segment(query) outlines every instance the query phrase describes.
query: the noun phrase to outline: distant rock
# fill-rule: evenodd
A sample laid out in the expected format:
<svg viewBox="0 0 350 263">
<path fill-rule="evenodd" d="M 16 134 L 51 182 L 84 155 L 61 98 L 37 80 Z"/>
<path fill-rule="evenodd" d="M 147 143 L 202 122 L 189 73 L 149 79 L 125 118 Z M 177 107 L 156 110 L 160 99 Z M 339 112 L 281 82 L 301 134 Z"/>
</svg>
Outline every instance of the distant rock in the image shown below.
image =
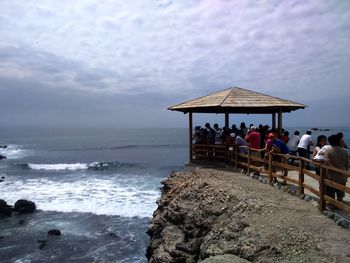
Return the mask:
<svg viewBox="0 0 350 263">
<path fill-rule="evenodd" d="M 9 146 L 6 145 L 0 145 L 0 148 L 5 149 Z"/>
<path fill-rule="evenodd" d="M 12 212 L 12 207 L 6 203 L 7 202 L 1 199 L 0 200 L 0 216 L 11 216 Z"/>
<path fill-rule="evenodd" d="M 52 229 L 54 230 L 49 230 L 48 233 L 48 235 L 56 236 L 60 236 L 61 235 L 61 231 L 57 229 Z"/>
<path fill-rule="evenodd" d="M 0 160 L 3 159 L 7 159 L 7 157 L 2 155 L 0 155 Z"/>
<path fill-rule="evenodd" d="M 21 199 L 15 203 L 14 209 L 16 212 L 23 213 L 31 213 L 35 212 L 36 208 L 36 207 L 35 203 L 27 200 Z"/>
</svg>

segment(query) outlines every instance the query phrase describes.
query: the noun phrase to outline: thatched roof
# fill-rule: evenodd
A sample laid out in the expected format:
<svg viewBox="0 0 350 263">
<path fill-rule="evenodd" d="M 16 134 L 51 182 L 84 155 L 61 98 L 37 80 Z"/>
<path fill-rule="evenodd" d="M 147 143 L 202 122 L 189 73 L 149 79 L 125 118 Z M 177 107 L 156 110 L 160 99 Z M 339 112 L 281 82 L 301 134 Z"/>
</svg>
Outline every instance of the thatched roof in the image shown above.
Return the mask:
<svg viewBox="0 0 350 263">
<path fill-rule="evenodd" d="M 236 87 L 235 88 L 231 88 L 221 91 L 202 97 L 169 107 L 169 110 L 185 112 L 220 113 L 272 113 L 277 112 L 281 109 L 284 112 L 290 112 L 299 109 L 303 109 L 308 106 L 303 104 L 288 100 L 275 97 L 252 91 Z"/>
</svg>

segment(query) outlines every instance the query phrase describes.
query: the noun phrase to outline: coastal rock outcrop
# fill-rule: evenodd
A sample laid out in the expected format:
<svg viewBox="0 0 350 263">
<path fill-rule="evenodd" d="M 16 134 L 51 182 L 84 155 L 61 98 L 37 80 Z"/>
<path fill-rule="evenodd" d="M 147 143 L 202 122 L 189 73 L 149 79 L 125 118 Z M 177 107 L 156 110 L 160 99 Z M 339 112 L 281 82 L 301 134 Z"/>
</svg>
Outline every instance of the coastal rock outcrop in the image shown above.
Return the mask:
<svg viewBox="0 0 350 263">
<path fill-rule="evenodd" d="M 12 207 L 9 205 L 8 205 L 6 201 L 2 199 L 0 199 L 0 216 L 11 216 L 12 212 Z"/>
<path fill-rule="evenodd" d="M 31 213 L 35 212 L 36 208 L 36 206 L 34 202 L 22 199 L 19 199 L 15 204 L 14 209 L 16 212 L 23 213 Z"/>
<path fill-rule="evenodd" d="M 150 263 L 211 262 L 330 262 L 337 257 L 338 262 L 347 262 L 350 245 L 350 236 L 347 230 L 342 229 L 324 216 L 314 207 L 298 198 L 284 193 L 241 174 L 203 169 L 185 173 L 172 173 L 169 178 L 163 181 L 162 196 L 157 202 L 158 206 L 149 227 L 148 233 L 151 238 L 146 255 Z"/>
<path fill-rule="evenodd" d="M 53 229 L 48 231 L 48 235 L 55 236 L 60 236 L 61 235 L 61 231 L 57 229 Z"/>
</svg>

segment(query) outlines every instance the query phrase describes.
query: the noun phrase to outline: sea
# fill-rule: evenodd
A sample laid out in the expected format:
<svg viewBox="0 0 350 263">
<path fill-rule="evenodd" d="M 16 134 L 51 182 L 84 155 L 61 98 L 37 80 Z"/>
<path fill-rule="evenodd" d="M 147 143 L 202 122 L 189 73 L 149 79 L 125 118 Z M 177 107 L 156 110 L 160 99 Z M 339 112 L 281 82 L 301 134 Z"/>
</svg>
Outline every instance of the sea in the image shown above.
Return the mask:
<svg viewBox="0 0 350 263">
<path fill-rule="evenodd" d="M 153 213 L 157 206 L 156 202 L 160 195 L 161 182 L 174 170 L 185 170 L 185 164 L 188 160 L 188 130 L 183 128 L 163 129 L 100 129 L 0 129 L 0 145 L 7 145 L 6 149 L 0 148 L 0 154 L 8 157 L 0 161 L 0 198 L 12 206 L 18 199 L 25 199 L 35 202 L 38 212 L 31 214 L 0 218 L 0 262 L 126 262 L 147 262 L 145 255 L 149 239 L 146 232 Z M 350 146 L 350 128 L 331 128 L 330 131 L 315 131 L 312 135 L 316 138 L 320 134 L 329 135 L 340 131 L 344 133 L 345 140 Z M 62 236 L 48 236 L 47 232 L 52 229 L 61 230 Z M 297 128 L 288 128 L 292 135 Z M 302 133 L 307 128 L 298 128 Z"/>
</svg>

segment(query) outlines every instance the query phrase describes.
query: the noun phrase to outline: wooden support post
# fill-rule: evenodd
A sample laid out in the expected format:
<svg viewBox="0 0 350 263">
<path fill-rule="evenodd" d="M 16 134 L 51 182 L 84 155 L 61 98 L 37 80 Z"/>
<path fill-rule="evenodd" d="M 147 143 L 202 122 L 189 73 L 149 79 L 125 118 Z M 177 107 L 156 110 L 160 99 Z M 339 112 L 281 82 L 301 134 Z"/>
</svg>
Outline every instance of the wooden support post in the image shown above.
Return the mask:
<svg viewBox="0 0 350 263">
<path fill-rule="evenodd" d="M 229 114 L 227 111 L 225 114 L 225 127 L 228 128 L 229 128 Z"/>
<path fill-rule="evenodd" d="M 272 129 L 276 129 L 276 114 L 275 113 L 276 112 L 272 113 Z"/>
<path fill-rule="evenodd" d="M 301 159 L 299 159 L 299 195 L 303 195 L 304 193 L 304 189 L 303 185 L 304 181 L 304 175 L 303 171 L 304 167 L 304 161 Z"/>
<path fill-rule="evenodd" d="M 225 125 L 226 129 L 229 129 L 229 114 L 227 111 L 225 114 Z M 228 156 L 228 148 L 226 143 L 226 139 L 225 140 L 225 164 L 227 164 Z M 226 136 L 225 131 L 224 132 L 223 130 L 224 134 Z M 225 138 L 227 137 L 224 137 Z"/>
<path fill-rule="evenodd" d="M 189 112 L 189 159 L 190 163 L 192 162 L 193 158 L 193 154 L 192 150 L 193 138 L 192 140 L 193 134 L 193 125 L 192 112 Z"/>
<path fill-rule="evenodd" d="M 272 162 L 272 154 L 270 153 L 268 157 L 269 158 L 268 160 L 269 164 L 268 162 L 269 168 L 268 174 L 269 176 L 269 182 L 271 183 L 273 179 L 272 175 L 273 171 Z"/>
<path fill-rule="evenodd" d="M 326 210 L 325 209 L 326 207 L 326 203 L 324 197 L 325 193 L 325 189 L 324 180 L 326 173 L 327 172 L 325 168 L 321 167 L 320 168 L 320 173 L 319 190 L 320 196 L 319 203 L 319 207 L 320 211 Z"/>
<path fill-rule="evenodd" d="M 282 109 L 280 108 L 278 112 L 278 135 L 281 136 L 282 136 Z"/>
<path fill-rule="evenodd" d="M 250 158 L 251 154 L 250 148 L 248 148 L 247 161 L 247 175 L 250 176 L 250 168 L 251 162 Z"/>
</svg>

